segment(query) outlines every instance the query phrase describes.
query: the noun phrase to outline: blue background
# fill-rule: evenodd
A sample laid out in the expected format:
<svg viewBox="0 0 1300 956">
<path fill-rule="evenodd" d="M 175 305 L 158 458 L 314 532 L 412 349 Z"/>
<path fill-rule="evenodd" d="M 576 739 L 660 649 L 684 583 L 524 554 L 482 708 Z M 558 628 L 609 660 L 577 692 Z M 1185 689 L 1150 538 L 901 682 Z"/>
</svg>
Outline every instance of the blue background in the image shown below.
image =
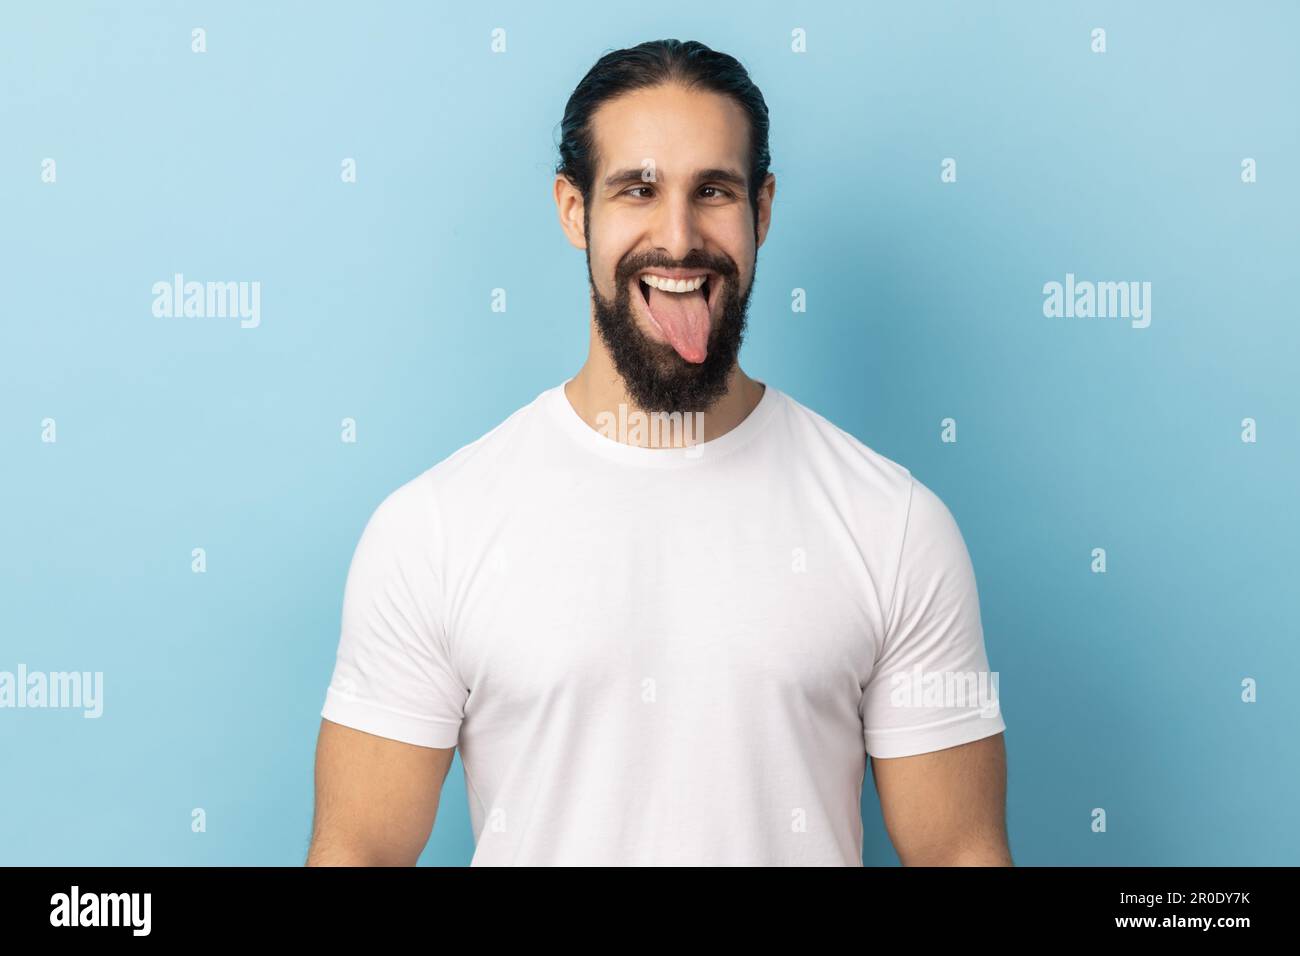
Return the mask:
<svg viewBox="0 0 1300 956">
<path fill-rule="evenodd" d="M 362 525 L 383 496 L 577 371 L 586 352 L 586 264 L 560 233 L 551 193 L 556 128 L 571 89 L 603 51 L 665 36 L 699 40 L 741 58 L 768 99 L 777 190 L 771 233 L 760 254 L 743 365 L 910 469 L 946 501 L 962 528 L 978 575 L 987 645 L 1008 722 L 1010 837 L 1018 864 L 1294 864 L 1300 861 L 1296 599 L 1298 423 L 1296 292 L 1300 66 L 1296 4 L 1016 3 L 760 4 L 533 4 L 6 3 L 0 16 L 0 483 L 0 669 L 103 671 L 104 716 L 88 721 L 76 710 L 0 710 L 0 862 L 15 864 L 301 864 L 309 842 L 315 733 L 336 650 L 343 582 Z M 192 279 L 262 282 L 261 323 L 153 317 L 151 286 L 177 271 Z M 1044 318 L 1042 286 L 1070 272 L 1082 279 L 1151 281 L 1152 321 Z M 466 864 L 474 849 L 458 757 L 422 863 Z M 865 787 L 866 863 L 895 863 L 869 776 Z M 1107 548 L 1108 573 L 1090 572 L 1092 548 Z M 957 158 L 958 182 L 939 182 L 943 158 Z M 1258 183 L 1241 183 L 1242 158 L 1257 159 Z M 944 417 L 957 419 L 958 443 L 939 441 Z M 207 549 L 208 573 L 191 573 L 193 547 Z M 791 29 L 807 30 L 808 53 L 791 53 Z M 1258 703 L 1240 701 L 1244 677 L 1259 681 Z M 791 289 L 807 289 L 808 312 L 790 311 Z M 1092 28 L 1107 29 L 1107 53 L 1090 51 Z M 58 443 L 40 441 L 43 418 L 57 419 Z M 1092 808 L 1107 809 L 1107 833 L 1090 831 Z M 342 418 L 356 418 L 358 442 L 340 441 Z M 194 26 L 207 29 L 207 53 L 190 51 Z M 358 182 L 340 181 L 343 158 L 357 159 Z M 1258 443 L 1240 441 L 1246 416 L 1258 420 Z M 490 311 L 495 287 L 508 289 L 508 312 Z M 57 184 L 40 182 L 44 158 L 57 160 Z M 207 811 L 207 832 L 190 832 L 193 807 Z M 508 31 L 504 55 L 489 49 L 495 27 Z"/>
</svg>

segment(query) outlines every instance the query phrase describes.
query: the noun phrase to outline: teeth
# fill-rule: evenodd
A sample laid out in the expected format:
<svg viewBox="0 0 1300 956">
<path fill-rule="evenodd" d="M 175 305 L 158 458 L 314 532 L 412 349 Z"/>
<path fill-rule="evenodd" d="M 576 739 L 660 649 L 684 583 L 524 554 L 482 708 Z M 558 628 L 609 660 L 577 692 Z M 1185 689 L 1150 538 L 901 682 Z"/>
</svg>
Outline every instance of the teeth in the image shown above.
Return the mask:
<svg viewBox="0 0 1300 956">
<path fill-rule="evenodd" d="M 674 280 L 647 274 L 640 277 L 642 282 L 661 291 L 675 293 L 684 293 L 696 291 L 707 281 L 708 276 L 701 276 L 691 279 Z"/>
</svg>

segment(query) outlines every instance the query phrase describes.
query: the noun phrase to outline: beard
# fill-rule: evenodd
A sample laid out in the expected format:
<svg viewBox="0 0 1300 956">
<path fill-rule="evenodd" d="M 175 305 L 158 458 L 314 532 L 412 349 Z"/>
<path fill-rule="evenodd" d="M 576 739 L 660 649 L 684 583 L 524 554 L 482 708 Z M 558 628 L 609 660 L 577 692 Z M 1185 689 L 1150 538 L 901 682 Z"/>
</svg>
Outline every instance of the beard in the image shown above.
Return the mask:
<svg viewBox="0 0 1300 956">
<path fill-rule="evenodd" d="M 648 412 L 706 412 L 726 393 L 730 374 L 736 364 L 746 325 L 748 300 L 753 287 L 754 271 L 742 296 L 738 286 L 738 271 L 730 259 L 711 260 L 690 254 L 682 263 L 672 264 L 640 258 L 621 262 L 615 274 L 616 294 L 612 302 L 603 298 L 595 286 L 588 249 L 587 258 L 596 326 L 628 393 L 639 408 Z M 653 341 L 639 327 L 631 296 L 641 294 L 639 279 L 634 293 L 632 280 L 644 269 L 654 267 L 670 267 L 711 270 L 710 285 L 721 282 L 717 318 L 709 333 L 705 360 L 699 363 L 687 362 L 670 344 Z"/>
</svg>

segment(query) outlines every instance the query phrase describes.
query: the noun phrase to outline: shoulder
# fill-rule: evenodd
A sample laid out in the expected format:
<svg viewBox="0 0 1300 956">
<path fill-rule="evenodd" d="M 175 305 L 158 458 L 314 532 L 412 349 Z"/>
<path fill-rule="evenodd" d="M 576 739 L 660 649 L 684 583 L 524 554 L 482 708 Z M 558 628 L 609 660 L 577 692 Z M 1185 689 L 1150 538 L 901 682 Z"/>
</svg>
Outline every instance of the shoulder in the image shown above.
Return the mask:
<svg viewBox="0 0 1300 956">
<path fill-rule="evenodd" d="M 517 410 L 480 437 L 462 446 L 389 492 L 375 509 L 370 522 L 392 529 L 425 529 L 434 521 L 440 502 L 464 502 L 469 498 L 491 493 L 491 486 L 502 476 L 512 474 L 512 458 L 526 453 L 526 446 L 536 433 L 535 417 L 543 413 L 543 402 L 550 394 L 548 389 Z"/>
<path fill-rule="evenodd" d="M 915 480 L 907 467 L 879 452 L 851 433 L 787 394 L 780 393 L 789 441 L 808 460 L 808 464 L 824 478 L 843 483 L 842 488 L 856 497 L 868 499 L 900 513 L 906 513 Z"/>
<path fill-rule="evenodd" d="M 914 475 L 907 467 L 875 450 L 853 435 L 785 394 L 784 402 L 799 444 L 820 470 L 841 476 L 846 493 L 855 499 L 867 499 L 873 511 L 892 513 L 910 551 L 919 552 L 929 549 L 942 549 L 952 553 L 964 553 L 964 542 L 953 514 L 938 494 Z"/>
</svg>

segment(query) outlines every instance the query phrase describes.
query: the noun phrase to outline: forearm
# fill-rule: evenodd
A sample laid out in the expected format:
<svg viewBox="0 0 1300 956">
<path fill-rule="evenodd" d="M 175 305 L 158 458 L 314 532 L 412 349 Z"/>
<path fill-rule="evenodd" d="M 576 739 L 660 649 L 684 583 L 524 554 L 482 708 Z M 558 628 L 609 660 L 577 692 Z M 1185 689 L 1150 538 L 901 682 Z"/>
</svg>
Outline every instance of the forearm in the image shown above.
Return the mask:
<svg viewBox="0 0 1300 956">
<path fill-rule="evenodd" d="M 1005 841 L 990 840 L 986 842 L 961 845 L 949 845 L 937 846 L 922 852 L 899 853 L 901 863 L 905 866 L 973 866 L 980 867 L 999 866 L 1014 866 L 1010 851 Z"/>
<path fill-rule="evenodd" d="M 311 842 L 305 863 L 307 867 L 394 867 L 415 865 L 418 854 L 414 857 L 405 852 L 384 849 L 344 840 L 317 837 Z"/>
</svg>

